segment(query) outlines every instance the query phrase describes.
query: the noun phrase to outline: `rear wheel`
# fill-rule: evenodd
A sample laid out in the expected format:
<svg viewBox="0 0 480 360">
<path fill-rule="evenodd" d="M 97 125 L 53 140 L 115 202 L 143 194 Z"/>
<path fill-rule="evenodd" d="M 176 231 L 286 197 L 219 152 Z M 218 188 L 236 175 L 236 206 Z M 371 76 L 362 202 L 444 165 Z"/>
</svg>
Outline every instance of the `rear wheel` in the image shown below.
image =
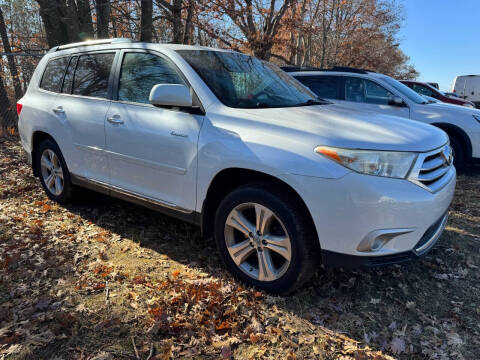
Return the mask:
<svg viewBox="0 0 480 360">
<path fill-rule="evenodd" d="M 298 200 L 292 196 L 264 184 L 254 184 L 240 187 L 225 197 L 217 210 L 215 221 L 215 238 L 221 255 L 226 265 L 232 273 L 246 283 L 273 293 L 290 293 L 307 280 L 314 272 L 318 257 L 315 232 L 306 217 L 305 212 Z"/>
<path fill-rule="evenodd" d="M 40 177 L 41 183 L 48 197 L 53 200 L 59 203 L 64 204 L 71 200 L 73 189 L 73 185 L 71 184 L 69 172 L 60 150 L 57 144 L 51 140 L 48 139 L 41 142 L 37 151 L 35 161 Z"/>
</svg>

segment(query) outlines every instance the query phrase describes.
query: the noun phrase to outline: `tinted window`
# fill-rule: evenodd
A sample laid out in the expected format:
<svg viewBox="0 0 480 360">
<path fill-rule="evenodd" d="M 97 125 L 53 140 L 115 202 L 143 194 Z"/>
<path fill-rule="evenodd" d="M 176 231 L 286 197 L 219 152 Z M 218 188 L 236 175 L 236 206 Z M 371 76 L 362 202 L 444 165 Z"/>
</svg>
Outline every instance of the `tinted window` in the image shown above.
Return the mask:
<svg viewBox="0 0 480 360">
<path fill-rule="evenodd" d="M 68 60 L 68 57 L 64 57 L 55 59 L 49 61 L 44 72 L 40 85 L 42 89 L 54 92 L 58 92 L 64 75 Z"/>
<path fill-rule="evenodd" d="M 64 93 L 70 94 L 72 90 L 73 80 L 74 73 L 78 58 L 78 56 L 73 56 L 75 57 L 72 57 L 69 64 L 67 68 L 67 71 L 65 75 L 61 92 Z"/>
<path fill-rule="evenodd" d="M 199 75 L 221 102 L 229 107 L 244 108 L 258 108 L 304 106 L 317 105 L 319 103 L 313 93 L 308 90 L 297 81 L 274 65 L 247 55 L 233 52 L 202 50 L 179 50 L 177 51 Z"/>
<path fill-rule="evenodd" d="M 183 80 L 169 62 L 158 56 L 146 53 L 126 53 L 123 60 L 119 84 L 118 100 L 142 103 L 149 103 L 149 95 L 153 86 L 157 84 L 185 84 Z"/>
<path fill-rule="evenodd" d="M 338 77 L 330 76 L 298 76 L 297 79 L 312 90 L 318 97 L 326 99 L 339 99 L 339 88 L 340 80 Z"/>
<path fill-rule="evenodd" d="M 114 53 L 106 53 L 104 54 L 89 54 L 80 56 L 75 73 L 73 85 L 73 94 L 94 97 L 106 98 L 108 93 L 108 81 L 112 64 L 114 57 Z"/>
<path fill-rule="evenodd" d="M 345 100 L 347 101 L 367 103 L 373 104 L 388 105 L 394 96 L 391 92 L 387 90 L 383 87 L 372 81 L 366 79 L 353 77 L 347 77 L 345 80 Z"/>
<path fill-rule="evenodd" d="M 422 95 L 433 97 L 434 95 L 433 91 L 426 87 L 421 85 L 415 84 L 413 84 L 412 87 L 413 90 Z"/>
</svg>

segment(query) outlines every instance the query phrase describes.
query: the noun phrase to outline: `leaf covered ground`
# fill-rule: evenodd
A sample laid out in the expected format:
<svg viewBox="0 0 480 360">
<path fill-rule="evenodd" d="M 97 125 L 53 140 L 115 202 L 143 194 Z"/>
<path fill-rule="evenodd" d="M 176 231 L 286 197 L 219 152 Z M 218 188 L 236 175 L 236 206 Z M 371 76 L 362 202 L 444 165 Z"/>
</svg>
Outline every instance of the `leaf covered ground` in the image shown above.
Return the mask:
<svg viewBox="0 0 480 360">
<path fill-rule="evenodd" d="M 405 359 L 477 359 L 480 349 L 480 167 L 460 177 L 446 232 L 427 257 L 410 265 L 358 271 L 319 270 L 308 284 L 290 297 L 275 297 L 243 286 L 223 268 L 213 242 L 201 238 L 197 228 L 141 207 L 86 191 L 72 205 L 61 207 L 48 200 L 22 156 L 22 151 L 17 138 L 0 138 L 0 359 L 356 359 L 386 359 L 391 357 Z"/>
</svg>

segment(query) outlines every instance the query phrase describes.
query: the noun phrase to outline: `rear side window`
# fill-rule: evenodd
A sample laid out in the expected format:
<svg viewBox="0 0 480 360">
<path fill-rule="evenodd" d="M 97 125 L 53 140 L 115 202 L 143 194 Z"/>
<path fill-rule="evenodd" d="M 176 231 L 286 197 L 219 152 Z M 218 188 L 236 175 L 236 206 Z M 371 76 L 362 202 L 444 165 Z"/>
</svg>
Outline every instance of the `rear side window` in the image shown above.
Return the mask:
<svg viewBox="0 0 480 360">
<path fill-rule="evenodd" d="M 75 56 L 71 58 L 66 72 L 61 91 L 62 93 L 71 94 L 73 82 L 74 73 L 78 59 L 78 56 Z"/>
<path fill-rule="evenodd" d="M 81 55 L 78 60 L 73 82 L 73 94 L 101 98 L 107 98 L 108 94 L 108 82 L 115 53 L 104 53 L 102 54 L 93 54 Z"/>
<path fill-rule="evenodd" d="M 149 103 L 149 94 L 154 85 L 161 84 L 180 84 L 185 85 L 185 83 L 170 63 L 166 60 L 156 55 L 145 53 L 126 53 L 123 59 L 119 84 L 118 100 L 123 101 L 142 103 Z"/>
<path fill-rule="evenodd" d="M 340 83 L 341 79 L 336 76 L 299 76 L 295 77 L 306 86 L 310 88 L 318 97 L 326 99 L 340 99 Z"/>
<path fill-rule="evenodd" d="M 55 92 L 59 92 L 59 91 L 68 61 L 68 57 L 63 57 L 61 58 L 57 58 L 49 61 L 46 67 L 41 80 L 40 84 L 40 88 L 49 91 Z"/>
</svg>

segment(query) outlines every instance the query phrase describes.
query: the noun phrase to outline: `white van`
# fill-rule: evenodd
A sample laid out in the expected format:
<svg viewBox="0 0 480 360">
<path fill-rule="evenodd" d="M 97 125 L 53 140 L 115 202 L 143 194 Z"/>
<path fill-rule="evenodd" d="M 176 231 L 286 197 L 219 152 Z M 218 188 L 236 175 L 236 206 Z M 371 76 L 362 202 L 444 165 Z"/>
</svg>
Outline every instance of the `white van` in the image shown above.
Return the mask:
<svg viewBox="0 0 480 360">
<path fill-rule="evenodd" d="M 461 98 L 474 102 L 477 108 L 480 108 L 480 75 L 464 75 L 455 77 L 452 86 L 452 92 L 456 94 Z"/>
</svg>

